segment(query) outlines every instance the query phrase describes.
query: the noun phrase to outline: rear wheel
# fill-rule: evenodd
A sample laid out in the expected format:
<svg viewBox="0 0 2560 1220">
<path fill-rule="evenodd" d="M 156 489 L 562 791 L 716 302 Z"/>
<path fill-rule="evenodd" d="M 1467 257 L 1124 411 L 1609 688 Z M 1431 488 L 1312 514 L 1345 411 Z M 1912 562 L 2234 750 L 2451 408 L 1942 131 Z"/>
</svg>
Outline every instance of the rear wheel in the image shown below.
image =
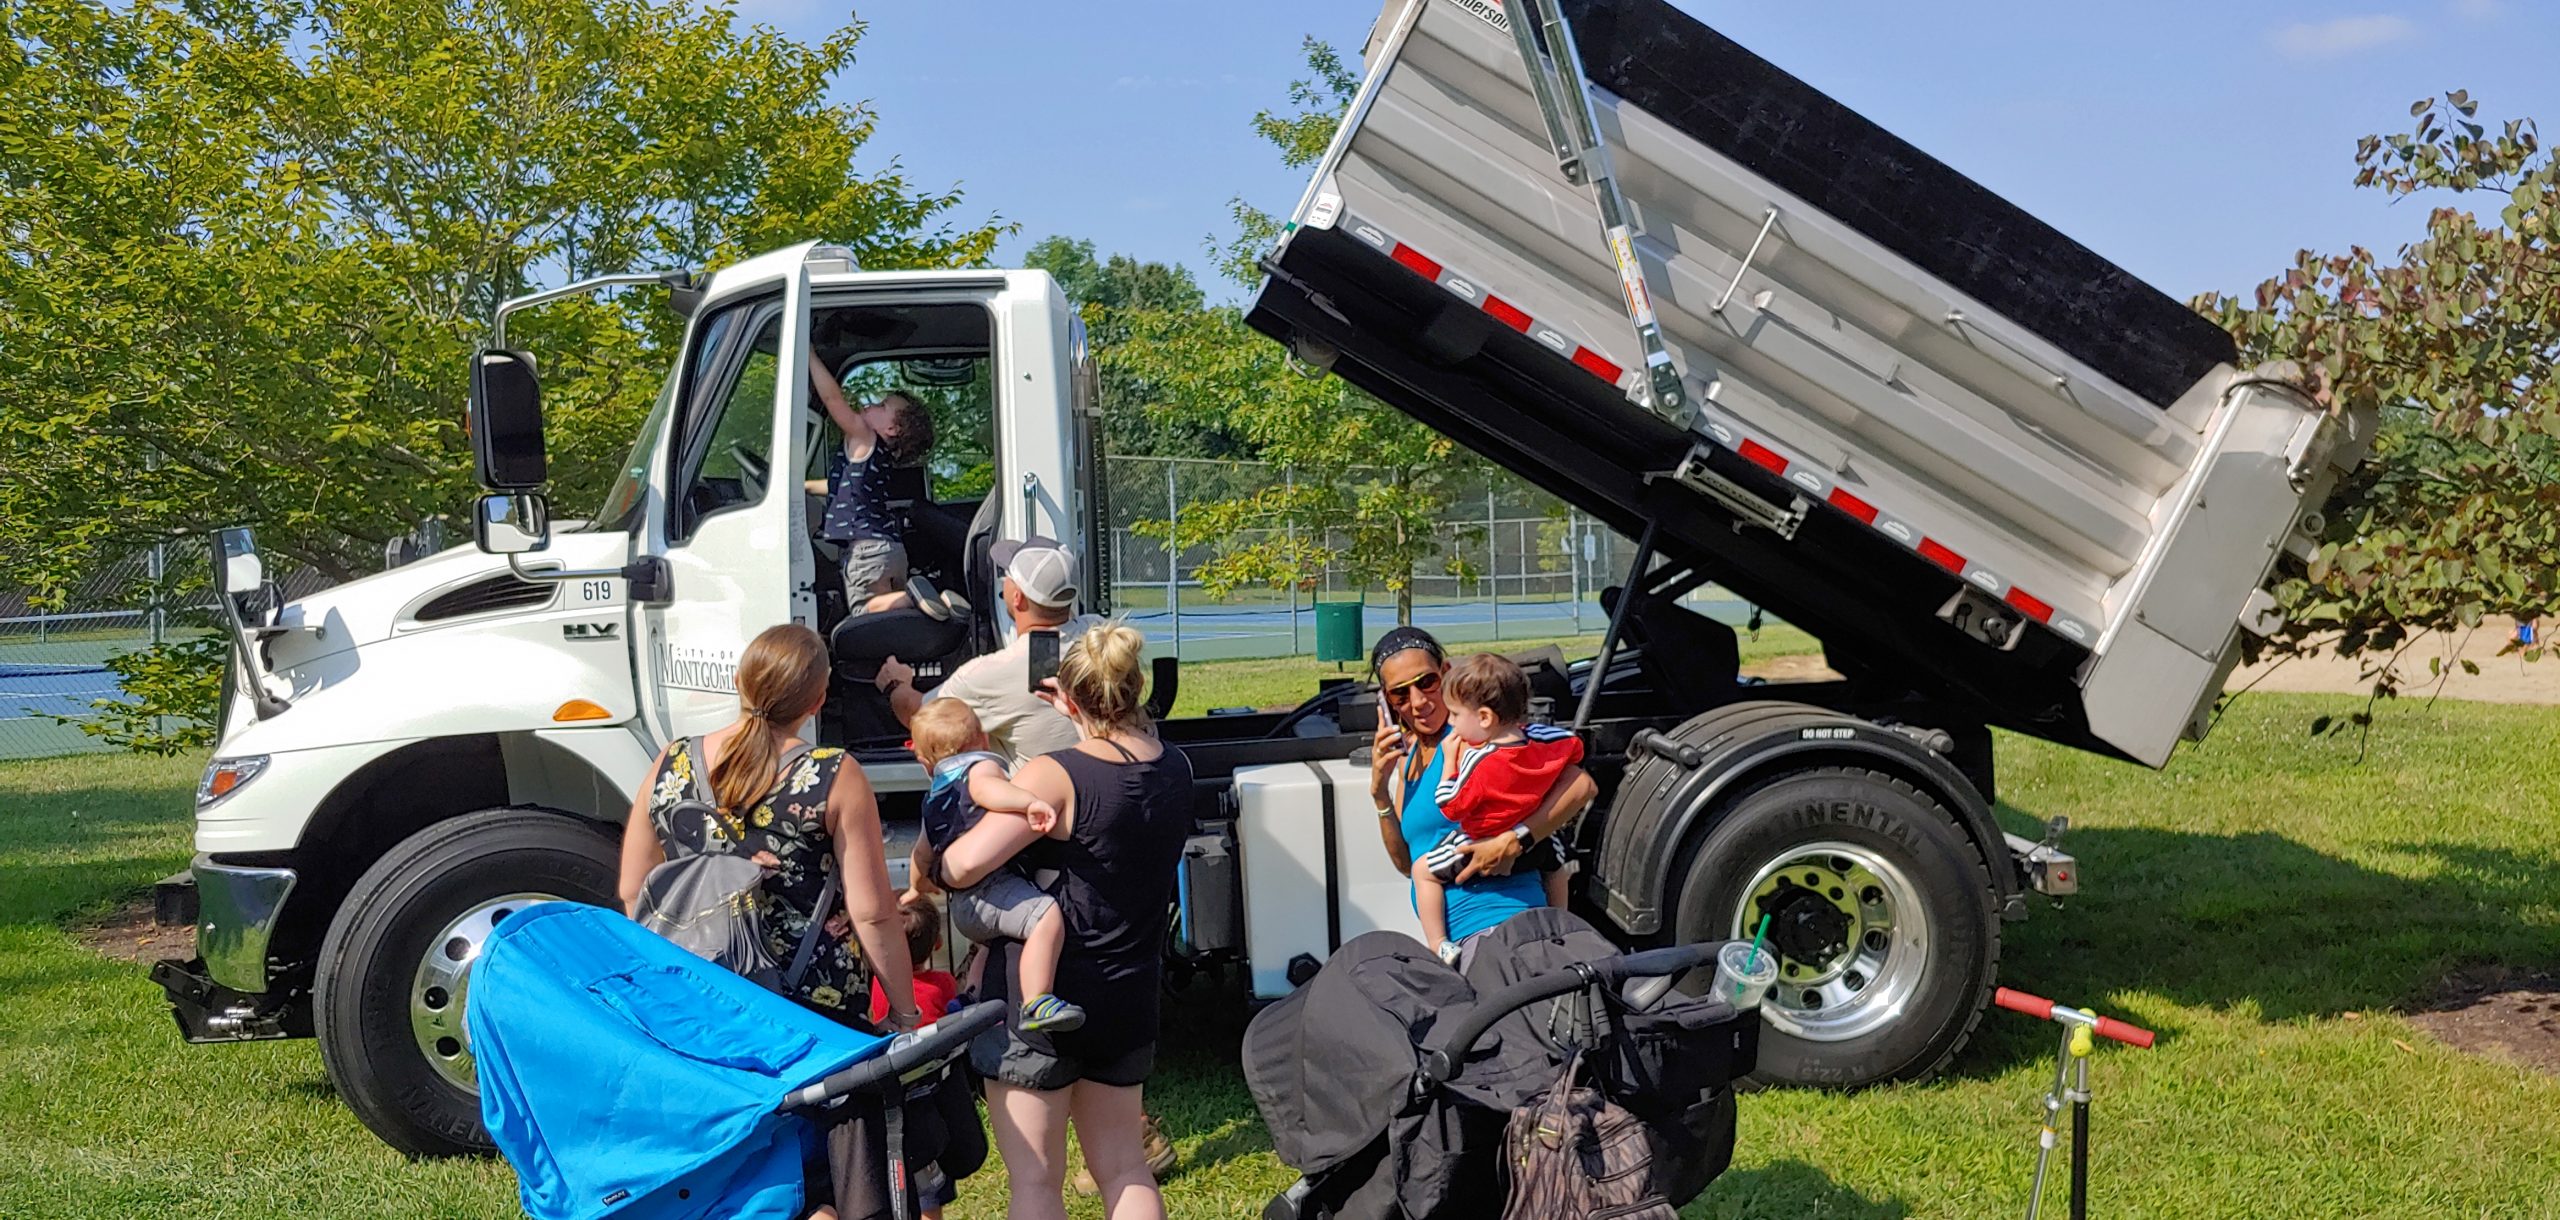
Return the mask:
<svg viewBox="0 0 2560 1220">
<path fill-rule="evenodd" d="M 1677 936 L 1683 942 L 1750 938 L 1765 918 L 1768 947 L 1780 957 L 1780 975 L 1762 1006 L 1765 1023 L 1755 1079 L 1761 1082 L 1845 1087 L 1927 1077 L 1953 1057 L 1978 1021 L 1993 981 L 1999 950 L 1999 926 L 1990 879 L 1981 854 L 1943 806 L 1891 775 L 1854 768 L 1822 768 L 1782 776 L 1729 801 L 1693 854 L 1679 893 Z"/>
<path fill-rule="evenodd" d="M 564 814 L 502 808 L 436 823 L 395 847 L 361 877 L 330 927 L 317 964 L 314 1008 L 323 1062 L 341 1097 L 384 1142 L 415 1157 L 489 1152 L 463 1020 L 472 963 L 500 919 L 532 903 L 557 899 L 614 905 L 619 854 L 603 829 Z"/>
</svg>

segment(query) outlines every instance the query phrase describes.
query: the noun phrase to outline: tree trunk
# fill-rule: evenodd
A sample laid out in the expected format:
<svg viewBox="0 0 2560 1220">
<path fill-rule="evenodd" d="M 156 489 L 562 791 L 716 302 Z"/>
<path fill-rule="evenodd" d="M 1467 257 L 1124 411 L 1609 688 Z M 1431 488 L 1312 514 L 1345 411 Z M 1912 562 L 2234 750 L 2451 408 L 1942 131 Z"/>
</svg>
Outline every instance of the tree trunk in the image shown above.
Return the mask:
<svg viewBox="0 0 2560 1220">
<path fill-rule="evenodd" d="M 1400 626 L 1410 626 L 1413 622 L 1413 591 L 1412 587 L 1413 563 L 1408 549 L 1407 526 L 1405 519 L 1400 514 L 1396 519 L 1396 554 L 1399 567 L 1397 589 L 1397 621 Z M 1400 499 L 1410 495 L 1411 483 L 1409 471 L 1399 468 L 1395 479 Z"/>
</svg>

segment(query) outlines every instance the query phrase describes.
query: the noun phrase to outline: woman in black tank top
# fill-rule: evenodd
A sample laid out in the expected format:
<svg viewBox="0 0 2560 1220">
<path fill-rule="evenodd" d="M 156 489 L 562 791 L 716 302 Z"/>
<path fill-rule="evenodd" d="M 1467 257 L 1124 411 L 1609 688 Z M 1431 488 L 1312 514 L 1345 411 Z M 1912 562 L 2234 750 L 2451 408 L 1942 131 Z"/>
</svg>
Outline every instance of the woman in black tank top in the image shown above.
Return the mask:
<svg viewBox="0 0 2560 1220">
<path fill-rule="evenodd" d="M 1070 1116 L 1111 1220 L 1157 1220 L 1164 1212 L 1143 1148 L 1143 1082 L 1151 1072 L 1160 1025 L 1160 971 L 1178 860 L 1193 826 L 1191 767 L 1180 751 L 1157 740 L 1141 709 L 1143 636 L 1115 621 L 1079 635 L 1061 659 L 1054 701 L 1084 736 L 1077 747 L 1027 761 L 1012 780 L 1062 811 L 1055 831 L 1040 837 L 1021 818 L 990 818 L 952 844 L 937 868 L 952 884 L 967 885 L 1011 858 L 1057 875 L 1052 891 L 1068 923 L 1056 991 L 1089 1014 L 1080 1030 L 1043 1035 L 1008 1027 L 991 1032 L 972 1048 L 972 1062 L 988 1082 L 990 1118 L 1010 1181 L 1014 1217 L 1064 1217 L 1065 1141 Z M 1007 969 L 987 971 L 986 998 L 1011 998 Z"/>
</svg>

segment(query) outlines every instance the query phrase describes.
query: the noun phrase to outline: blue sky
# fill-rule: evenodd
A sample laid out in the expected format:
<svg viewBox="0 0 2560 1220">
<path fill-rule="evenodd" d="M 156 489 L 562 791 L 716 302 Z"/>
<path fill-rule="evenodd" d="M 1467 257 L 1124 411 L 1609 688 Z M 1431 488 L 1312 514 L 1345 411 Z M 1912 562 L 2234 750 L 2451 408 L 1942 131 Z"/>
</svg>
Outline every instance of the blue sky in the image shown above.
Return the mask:
<svg viewBox="0 0 2560 1220">
<path fill-rule="evenodd" d="M 2404 129 L 2414 98 L 2461 87 L 2483 102 L 2483 119 L 2534 115 L 2560 126 L 2560 5 L 2544 0 L 2416 0 L 2331 4 L 2262 0 L 1923 4 L 1904 0 L 1675 0 L 1675 4 L 2173 294 L 2245 289 L 2288 263 L 2297 248 L 2395 247 L 2414 233 L 2423 214 L 2350 187 L 2357 136 Z M 1101 249 L 1187 264 L 1208 279 L 1204 238 L 1228 232 L 1227 199 L 1237 195 L 1284 210 L 1303 184 L 1248 129 L 1257 109 L 1281 105 L 1301 66 L 1298 41 L 1311 33 L 1355 54 L 1381 9 L 1380 0 L 1303 0 L 1289 5 L 1119 0 L 1085 4 L 1007 0 L 881 0 L 855 9 L 870 29 L 838 93 L 871 101 L 881 118 L 868 158 L 898 157 L 919 184 L 961 186 L 971 215 L 996 214 L 1023 226 L 1001 259 L 1054 232 L 1093 239 Z M 739 0 L 741 17 L 813 38 L 847 17 L 841 1 Z"/>
</svg>

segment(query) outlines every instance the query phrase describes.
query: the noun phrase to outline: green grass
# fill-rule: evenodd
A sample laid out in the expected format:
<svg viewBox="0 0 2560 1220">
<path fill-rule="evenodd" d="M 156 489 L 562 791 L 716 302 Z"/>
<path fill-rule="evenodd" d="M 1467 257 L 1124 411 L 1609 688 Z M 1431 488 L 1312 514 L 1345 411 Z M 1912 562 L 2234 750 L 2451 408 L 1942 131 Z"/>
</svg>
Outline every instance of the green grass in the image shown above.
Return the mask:
<svg viewBox="0 0 2560 1220">
<path fill-rule="evenodd" d="M 2447 1050 L 2392 1012 L 2465 963 L 2560 964 L 2560 760 L 2548 748 L 2553 710 L 2452 703 L 2387 707 L 2361 764 L 2355 739 L 2310 739 L 2307 724 L 2356 700 L 2252 697 L 2161 775 L 2010 737 L 2001 742 L 2006 815 L 2019 830 L 2045 814 L 2069 814 L 2091 892 L 2008 928 L 2004 982 L 2126 1017 L 2162 1033 L 2154 1051 L 2103 1048 L 2094 1064 L 2097 1212 L 2110 1217 L 2559 1216 L 2560 1145 L 2548 1137 L 2560 1081 Z M 332 1099 L 311 1043 L 183 1047 L 140 969 L 89 955 L 61 925 L 134 894 L 184 861 L 189 761 L 93 759 L 0 765 L 0 1140 L 0 1211 L 69 1216 L 512 1216 L 513 1186 L 504 1166 L 483 1162 L 411 1164 L 378 1145 Z M 2010 1215 L 2022 1210 L 2038 1099 L 2049 1077 L 2050 1026 L 1996 1012 L 1941 1080 L 1845 1095 L 1787 1091 L 1745 1097 L 1737 1166 L 1685 1213 L 1694 1217 L 1870 1218 Z M 1232 1067 L 1242 1015 L 1198 992 L 1167 1015 L 1174 1039 L 1150 1097 L 1187 1158 L 1166 1189 L 1174 1216 L 1245 1216 L 1284 1181 Z M 1000 1177 L 967 1181 L 955 1218 L 1001 1215 Z"/>
</svg>

